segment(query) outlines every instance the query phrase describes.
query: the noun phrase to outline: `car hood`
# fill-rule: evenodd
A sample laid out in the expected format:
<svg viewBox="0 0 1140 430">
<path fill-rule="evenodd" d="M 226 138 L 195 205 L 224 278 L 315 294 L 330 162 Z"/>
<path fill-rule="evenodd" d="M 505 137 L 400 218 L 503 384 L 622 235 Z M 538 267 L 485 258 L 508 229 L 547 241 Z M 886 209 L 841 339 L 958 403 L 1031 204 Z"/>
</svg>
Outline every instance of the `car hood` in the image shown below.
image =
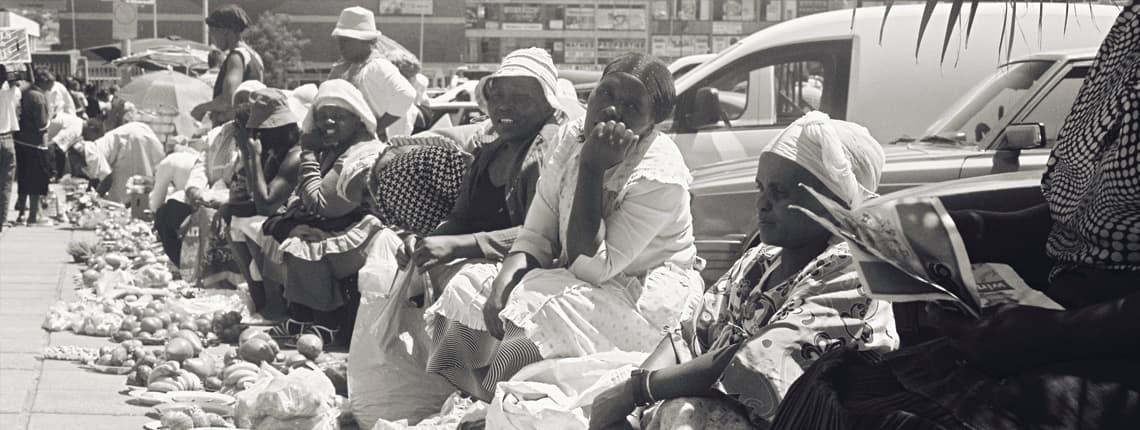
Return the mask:
<svg viewBox="0 0 1140 430">
<path fill-rule="evenodd" d="M 880 186 L 882 192 L 889 192 L 934 180 L 942 180 L 957 179 L 963 158 L 978 153 L 977 148 L 970 146 L 955 146 L 936 144 L 910 144 L 908 145 L 884 145 L 886 162 Z M 752 183 L 755 177 L 757 164 L 759 156 L 711 164 L 692 170 L 694 180 L 692 190 L 694 194 L 714 194 L 736 190 L 742 181 Z M 941 173 L 933 173 L 933 169 L 941 170 Z"/>
</svg>

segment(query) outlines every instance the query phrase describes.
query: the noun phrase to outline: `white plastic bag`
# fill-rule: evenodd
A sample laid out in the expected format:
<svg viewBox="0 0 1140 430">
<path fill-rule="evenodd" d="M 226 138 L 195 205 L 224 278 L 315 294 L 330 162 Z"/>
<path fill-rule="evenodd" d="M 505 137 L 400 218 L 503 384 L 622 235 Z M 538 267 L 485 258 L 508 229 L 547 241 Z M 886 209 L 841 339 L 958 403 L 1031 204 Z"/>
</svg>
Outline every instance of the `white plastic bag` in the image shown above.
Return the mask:
<svg viewBox="0 0 1140 430">
<path fill-rule="evenodd" d="M 587 429 L 589 422 L 587 411 L 596 396 L 613 385 L 626 379 L 633 368 L 646 359 L 647 354 L 614 351 L 583 357 L 544 360 L 523 368 L 509 382 L 500 382 L 486 416 L 486 429 L 517 430 L 543 428 L 572 429 Z"/>
<path fill-rule="evenodd" d="M 348 387 L 352 411 L 361 429 L 371 429 L 379 419 L 392 420 L 406 419 L 412 423 L 439 412 L 442 404 L 455 389 L 440 376 L 425 372 L 430 342 L 425 329 L 421 309 L 413 307 L 408 300 L 424 283 L 406 279 L 407 273 L 400 274 L 395 255 L 404 244 L 395 233 L 384 229 L 371 241 L 367 262 L 358 274 L 361 302 L 357 315 L 348 364 Z"/>
</svg>

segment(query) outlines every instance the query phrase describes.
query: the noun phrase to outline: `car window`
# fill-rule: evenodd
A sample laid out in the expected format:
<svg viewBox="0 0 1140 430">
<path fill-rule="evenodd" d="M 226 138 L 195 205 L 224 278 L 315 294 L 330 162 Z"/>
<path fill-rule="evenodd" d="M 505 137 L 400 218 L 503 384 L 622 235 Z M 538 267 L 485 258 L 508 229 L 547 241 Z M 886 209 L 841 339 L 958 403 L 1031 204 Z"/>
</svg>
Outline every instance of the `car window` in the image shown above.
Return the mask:
<svg viewBox="0 0 1140 430">
<path fill-rule="evenodd" d="M 710 86 L 719 90 L 721 109 L 734 126 L 754 126 L 790 123 L 804 114 L 820 108 L 824 87 L 824 64 L 818 61 L 794 61 L 758 68 L 741 67 L 735 68 L 712 82 Z"/>
<path fill-rule="evenodd" d="M 839 118 L 845 117 L 846 82 L 850 64 L 851 41 L 816 42 L 782 47 L 753 53 L 712 74 L 686 93 L 692 93 L 701 88 L 711 87 L 717 89 L 723 118 L 728 120 L 729 124 L 721 123 L 712 127 L 751 127 L 787 125 L 812 110 L 821 110 Z M 701 113 L 692 111 L 691 106 L 678 106 L 678 112 L 694 118 L 702 118 Z M 703 129 L 709 126 L 704 124 L 689 124 Z M 692 98 L 682 97 L 681 102 L 691 102 Z"/>
<path fill-rule="evenodd" d="M 1071 109 L 1081 86 L 1088 74 L 1088 67 L 1075 67 L 1067 73 L 1041 100 L 1020 122 L 1031 123 L 1041 123 L 1045 125 L 1047 147 L 1052 148 L 1056 142 L 1059 131 Z"/>
</svg>

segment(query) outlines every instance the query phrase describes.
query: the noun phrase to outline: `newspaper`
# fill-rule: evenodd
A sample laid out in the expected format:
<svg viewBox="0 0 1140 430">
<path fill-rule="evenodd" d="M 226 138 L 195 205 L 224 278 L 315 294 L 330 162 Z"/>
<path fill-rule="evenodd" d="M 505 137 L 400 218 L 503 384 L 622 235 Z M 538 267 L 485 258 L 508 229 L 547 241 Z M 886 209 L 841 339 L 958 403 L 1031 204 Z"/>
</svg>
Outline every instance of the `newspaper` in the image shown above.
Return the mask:
<svg viewBox="0 0 1140 430">
<path fill-rule="evenodd" d="M 1004 304 L 1016 304 L 1055 309 L 1062 308 L 1042 293 L 1031 288 L 1008 266 L 997 264 L 971 264 L 955 224 L 937 197 L 925 197 L 875 201 L 850 210 L 810 188 L 805 187 L 821 204 L 827 214 L 817 214 L 801 207 L 796 207 L 830 231 L 848 242 L 863 284 L 874 297 L 893 302 L 932 301 L 947 303 L 974 317 L 980 317 L 983 309 Z"/>
</svg>

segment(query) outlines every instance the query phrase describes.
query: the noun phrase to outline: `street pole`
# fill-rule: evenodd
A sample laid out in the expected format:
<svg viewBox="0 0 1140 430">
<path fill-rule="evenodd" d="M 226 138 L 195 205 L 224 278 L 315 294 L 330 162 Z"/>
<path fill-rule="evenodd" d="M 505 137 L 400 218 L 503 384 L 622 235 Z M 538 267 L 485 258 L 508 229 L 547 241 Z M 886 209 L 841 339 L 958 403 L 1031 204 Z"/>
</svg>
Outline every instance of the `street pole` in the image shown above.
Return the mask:
<svg viewBox="0 0 1140 430">
<path fill-rule="evenodd" d="M 74 0 L 70 0 L 71 16 L 71 29 L 72 49 L 78 50 L 77 42 L 76 27 L 76 17 L 75 2 Z"/>
<path fill-rule="evenodd" d="M 425 61 L 423 54 L 424 39 L 425 27 L 425 16 L 421 12 L 420 17 L 420 22 L 419 45 L 419 51 L 418 56 L 421 64 Z"/>
<path fill-rule="evenodd" d="M 202 39 L 203 43 L 208 45 L 210 44 L 209 35 L 209 31 L 208 26 L 205 22 L 205 20 L 208 16 L 209 12 L 209 0 L 203 0 L 202 16 L 203 20 L 202 25 Z"/>
<path fill-rule="evenodd" d="M 157 5 L 158 1 L 156 0 L 152 5 L 152 17 L 153 37 L 158 39 L 158 18 Z"/>
</svg>

